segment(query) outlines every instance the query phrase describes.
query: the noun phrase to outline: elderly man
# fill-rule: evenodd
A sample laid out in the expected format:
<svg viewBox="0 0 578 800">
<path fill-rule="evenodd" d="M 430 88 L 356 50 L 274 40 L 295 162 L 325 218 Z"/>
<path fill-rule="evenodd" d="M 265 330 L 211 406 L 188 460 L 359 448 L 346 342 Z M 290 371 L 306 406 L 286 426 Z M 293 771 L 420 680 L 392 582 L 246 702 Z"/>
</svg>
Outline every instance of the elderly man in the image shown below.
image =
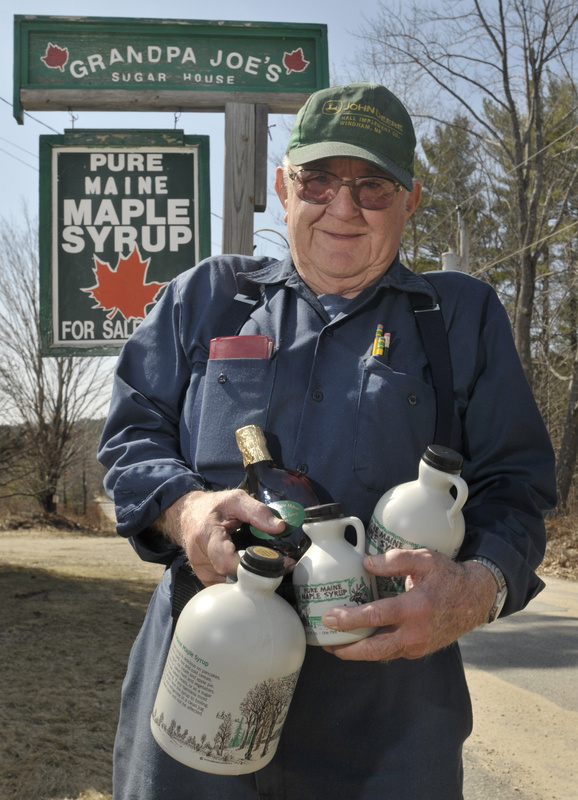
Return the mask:
<svg viewBox="0 0 578 800">
<path fill-rule="evenodd" d="M 113 399 L 99 452 L 109 470 L 105 483 L 116 504 L 119 534 L 130 537 L 141 557 L 170 565 L 156 591 L 129 661 L 115 751 L 115 800 L 255 799 L 410 800 L 460 800 L 462 796 L 461 746 L 471 730 L 471 707 L 456 639 L 481 624 L 524 607 L 543 585 L 534 572 L 545 550 L 543 511 L 555 503 L 552 448 L 515 352 L 506 314 L 489 285 L 459 273 L 413 274 L 399 262 L 398 251 L 405 224 L 419 204 L 421 187 L 413 178 L 414 134 L 411 120 L 401 102 L 383 86 L 362 83 L 315 92 L 298 115 L 275 187 L 285 211 L 291 251 L 284 261 L 236 256 L 213 257 L 176 278 L 123 350 L 118 362 Z M 205 587 L 234 574 L 239 559 L 231 535 L 243 520 L 274 534 L 284 526 L 266 507 L 237 488 L 244 474 L 233 431 L 250 422 L 263 427 L 274 462 L 308 475 L 322 502 L 339 501 L 346 515 L 358 516 L 367 524 L 377 500 L 390 486 L 415 478 L 420 458 L 444 414 L 443 443 L 462 453 L 470 496 L 465 508 L 466 534 L 457 562 L 430 550 L 394 550 L 368 560 L 368 569 L 381 576 L 406 576 L 406 593 L 353 609 L 336 609 L 324 616 L 326 626 L 345 629 L 368 625 L 380 628 L 369 640 L 328 649 L 309 647 L 276 756 L 266 768 L 248 776 L 226 777 L 197 772 L 172 760 L 155 744 L 149 729 L 149 719 L 171 637 L 171 602 L 177 570 L 186 558 Z M 271 359 L 240 359 L 228 370 L 226 391 L 207 355 L 210 338 L 233 334 L 266 334 L 276 342 Z M 419 310 L 438 308 L 451 359 L 450 386 L 431 385 L 435 370 L 416 321 Z M 224 330 L 237 296 L 249 286 L 257 287 L 257 298 L 235 330 Z M 388 353 L 372 356 L 373 335 L 380 322 L 391 335 Z"/>
</svg>

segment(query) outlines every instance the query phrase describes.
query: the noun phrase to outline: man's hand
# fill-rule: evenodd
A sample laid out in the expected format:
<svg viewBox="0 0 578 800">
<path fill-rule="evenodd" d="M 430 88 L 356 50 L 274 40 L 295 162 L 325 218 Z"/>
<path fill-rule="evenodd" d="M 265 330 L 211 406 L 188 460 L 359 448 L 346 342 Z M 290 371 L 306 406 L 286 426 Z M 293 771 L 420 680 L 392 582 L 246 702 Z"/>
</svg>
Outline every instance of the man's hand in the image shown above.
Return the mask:
<svg viewBox="0 0 578 800">
<path fill-rule="evenodd" d="M 366 557 L 364 563 L 369 572 L 382 576 L 406 576 L 406 593 L 355 607 L 332 608 L 324 614 L 322 620 L 327 627 L 337 630 L 347 630 L 367 626 L 380 628 L 373 636 L 355 643 L 324 648 L 344 660 L 384 661 L 399 658 L 413 659 L 422 657 L 451 644 L 463 635 L 487 621 L 496 593 L 496 583 L 490 572 L 480 563 L 468 561 L 460 564 L 432 550 L 390 550 L 386 554 Z"/>
<path fill-rule="evenodd" d="M 197 576 L 205 586 L 226 581 L 226 576 L 236 574 L 239 558 L 230 535 L 245 521 L 268 533 L 281 533 L 285 523 L 277 517 L 262 503 L 249 496 L 244 490 L 235 489 L 216 492 L 193 491 L 182 497 L 162 513 L 155 526 L 182 546 Z"/>
</svg>

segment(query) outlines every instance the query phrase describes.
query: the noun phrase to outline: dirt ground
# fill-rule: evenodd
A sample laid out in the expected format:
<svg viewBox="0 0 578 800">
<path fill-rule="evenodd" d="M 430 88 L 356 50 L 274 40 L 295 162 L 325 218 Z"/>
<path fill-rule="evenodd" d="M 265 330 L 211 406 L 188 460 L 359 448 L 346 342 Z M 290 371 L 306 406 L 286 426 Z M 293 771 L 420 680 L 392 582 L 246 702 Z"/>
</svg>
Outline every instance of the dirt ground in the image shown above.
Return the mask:
<svg viewBox="0 0 578 800">
<path fill-rule="evenodd" d="M 0 531 L 0 599 L 4 620 L 0 632 L 0 688 L 3 726 L 0 730 L 0 797 L 4 800 L 111 800 L 112 749 L 121 687 L 129 651 L 163 567 L 141 563 L 125 540 L 112 535 L 83 535 L 73 531 L 35 530 Z M 496 742 L 496 729 L 486 730 L 495 717 L 495 689 L 489 676 L 471 673 L 474 707 L 479 709 L 478 719 L 469 746 L 478 749 L 491 736 L 492 748 L 484 747 L 484 757 L 489 765 L 496 753 L 495 770 L 503 768 L 497 755 L 511 747 L 506 730 Z M 571 580 L 578 579 L 577 531 L 571 526 L 552 537 L 542 572 Z M 542 800 L 544 795 L 534 793 L 524 782 L 528 764 L 521 763 L 519 786 L 507 799 Z M 544 777 L 551 797 L 568 798 L 551 774 Z M 549 748 L 548 738 L 540 740 L 540 748 Z M 552 759 L 561 757 L 553 751 Z"/>
</svg>

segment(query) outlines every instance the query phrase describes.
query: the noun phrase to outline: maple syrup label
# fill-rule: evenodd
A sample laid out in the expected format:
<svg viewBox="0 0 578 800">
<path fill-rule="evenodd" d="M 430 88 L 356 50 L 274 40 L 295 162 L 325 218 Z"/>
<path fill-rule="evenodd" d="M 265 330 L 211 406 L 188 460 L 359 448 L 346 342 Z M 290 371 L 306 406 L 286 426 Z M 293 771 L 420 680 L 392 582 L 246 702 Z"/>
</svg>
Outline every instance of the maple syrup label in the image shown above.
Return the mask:
<svg viewBox="0 0 578 800">
<path fill-rule="evenodd" d="M 208 772 L 215 771 L 211 765 L 243 766 L 242 771 L 253 771 L 268 763 L 275 751 L 299 675 L 299 670 L 287 675 L 269 678 L 255 685 L 247 685 L 242 695 L 231 681 L 214 673 L 209 660 L 188 649 L 175 633 L 169 653 L 151 720 L 151 730 L 156 740 L 166 752 L 186 764 Z"/>
<path fill-rule="evenodd" d="M 322 624 L 322 615 L 329 609 L 336 606 L 353 606 L 365 604 L 375 599 L 371 584 L 365 581 L 364 576 L 358 576 L 354 578 L 349 578 L 316 584 L 299 584 L 294 582 L 294 588 L 299 615 L 305 627 L 307 639 L 332 638 L 337 634 Z"/>
<path fill-rule="evenodd" d="M 286 536 L 302 525 L 304 518 L 304 510 L 303 506 L 295 501 L 285 500 L 273 502 L 267 505 L 273 514 L 285 522 L 285 528 L 278 534 L 273 534 L 265 532 L 251 525 L 249 530 L 257 537 L 263 539 L 273 539 L 279 536 Z"/>
<path fill-rule="evenodd" d="M 418 549 L 422 546 L 410 541 L 390 531 L 380 523 L 373 514 L 372 518 L 366 530 L 366 551 L 367 555 L 383 554 L 392 549 Z M 377 591 L 380 598 L 390 597 L 405 591 L 405 576 L 386 577 L 382 576 L 376 576 Z"/>
<path fill-rule="evenodd" d="M 188 649 L 175 633 L 175 645 L 170 649 L 163 675 L 163 683 L 169 695 L 189 711 L 202 716 L 215 691 L 215 683 L 220 680 L 219 675 L 212 673 L 208 662 Z"/>
</svg>

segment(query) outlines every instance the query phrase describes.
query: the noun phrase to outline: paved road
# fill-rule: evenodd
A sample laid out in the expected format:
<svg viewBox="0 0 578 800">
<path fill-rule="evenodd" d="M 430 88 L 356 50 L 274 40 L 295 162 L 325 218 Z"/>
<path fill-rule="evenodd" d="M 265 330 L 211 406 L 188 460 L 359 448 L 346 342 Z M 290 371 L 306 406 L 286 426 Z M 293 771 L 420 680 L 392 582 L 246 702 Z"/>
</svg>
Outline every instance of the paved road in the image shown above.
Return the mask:
<svg viewBox="0 0 578 800">
<path fill-rule="evenodd" d="M 474 709 L 474 730 L 465 747 L 465 800 L 578 800 L 578 583 L 548 578 L 546 589 L 520 613 L 477 630 L 462 639 L 461 643 Z"/>
</svg>

